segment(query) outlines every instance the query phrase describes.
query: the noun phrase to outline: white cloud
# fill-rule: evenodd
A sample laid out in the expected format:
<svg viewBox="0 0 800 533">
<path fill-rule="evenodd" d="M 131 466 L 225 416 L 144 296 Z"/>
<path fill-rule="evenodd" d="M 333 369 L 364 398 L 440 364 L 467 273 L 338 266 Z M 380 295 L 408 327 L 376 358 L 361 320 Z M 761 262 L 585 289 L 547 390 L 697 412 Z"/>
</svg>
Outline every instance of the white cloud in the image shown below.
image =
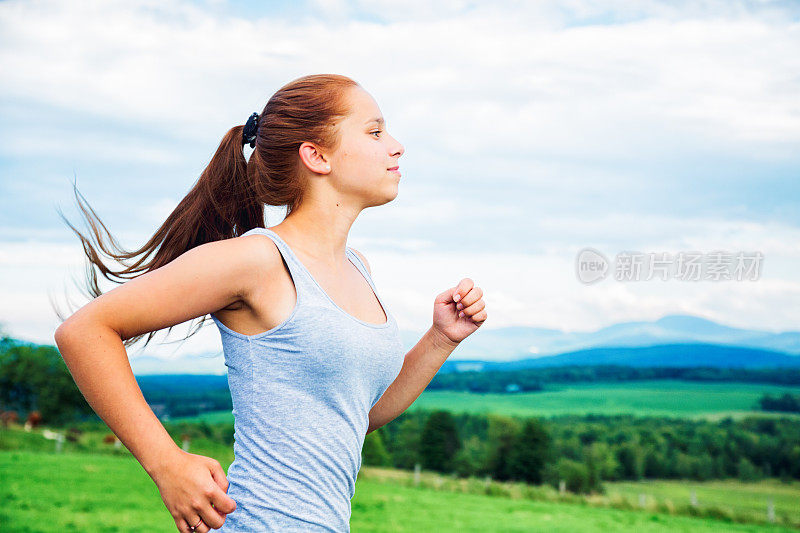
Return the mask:
<svg viewBox="0 0 800 533">
<path fill-rule="evenodd" d="M 698 140 L 716 150 L 732 150 L 758 142 L 761 157 L 787 155 L 791 144 L 800 141 L 799 55 L 786 52 L 800 49 L 800 36 L 789 19 L 773 20 L 747 11 L 732 19 L 737 10 L 719 3 L 718 14 L 704 13 L 701 19 L 672 18 L 674 11 L 648 3 L 644 13 L 660 15 L 613 26 L 566 26 L 550 4 L 498 2 L 470 9 L 416 5 L 422 16 L 432 9 L 444 16 L 392 20 L 389 25 L 348 19 L 336 25 L 304 19 L 302 25 L 268 16 L 246 20 L 175 1 L 163 3 L 93 2 L 4 2 L 0 7 L 0 26 L 4 35 L 0 66 L 6 75 L 0 96 L 62 107 L 151 127 L 166 128 L 190 139 L 216 139 L 294 75 L 329 69 L 350 73 L 386 102 L 401 102 L 390 123 L 414 124 L 415 147 L 478 157 L 497 151 L 521 156 L 532 148 L 539 154 L 579 154 L 610 158 L 691 145 Z M 587 17 L 599 8 L 590 2 L 572 2 L 568 8 Z M 340 3 L 316 2 L 323 15 Z M 376 15 L 389 15 L 389 5 L 371 8 Z M 526 22 L 541 21 L 535 32 Z"/>
</svg>

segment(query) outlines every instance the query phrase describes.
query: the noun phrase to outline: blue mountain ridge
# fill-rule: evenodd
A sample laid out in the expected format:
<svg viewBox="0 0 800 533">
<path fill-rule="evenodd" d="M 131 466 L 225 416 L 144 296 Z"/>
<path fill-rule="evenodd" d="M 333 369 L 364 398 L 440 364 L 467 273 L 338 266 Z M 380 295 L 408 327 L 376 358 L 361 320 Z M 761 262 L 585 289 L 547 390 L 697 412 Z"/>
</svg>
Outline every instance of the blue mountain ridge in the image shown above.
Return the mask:
<svg viewBox="0 0 800 533">
<path fill-rule="evenodd" d="M 634 367 L 699 367 L 732 368 L 800 368 L 800 357 L 775 351 L 722 345 L 695 343 L 676 343 L 641 347 L 611 347 L 593 348 L 544 357 L 530 358 L 508 362 L 486 361 L 447 360 L 440 369 L 441 373 L 460 371 L 505 371 L 548 367 L 567 366 L 614 365 Z"/>
</svg>

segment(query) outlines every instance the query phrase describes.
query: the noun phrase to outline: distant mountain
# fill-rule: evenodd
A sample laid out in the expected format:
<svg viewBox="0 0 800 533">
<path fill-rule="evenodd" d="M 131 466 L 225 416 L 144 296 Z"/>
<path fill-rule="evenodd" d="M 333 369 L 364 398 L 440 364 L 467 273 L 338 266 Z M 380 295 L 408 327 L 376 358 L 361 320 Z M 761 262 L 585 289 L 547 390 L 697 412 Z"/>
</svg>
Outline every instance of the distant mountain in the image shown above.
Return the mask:
<svg viewBox="0 0 800 533">
<path fill-rule="evenodd" d="M 536 358 L 530 358 L 509 362 L 483 361 L 449 360 L 444 363 L 440 372 L 467 371 L 503 371 L 573 365 L 581 366 L 598 365 L 616 365 L 636 367 L 704 367 L 727 368 L 800 368 L 800 357 L 775 351 L 712 344 L 690 343 L 678 343 L 641 347 L 625 347 L 595 348 Z"/>
<path fill-rule="evenodd" d="M 593 331 L 581 332 L 568 332 L 560 330 L 528 327 L 514 327 L 480 330 L 458 348 L 456 354 L 459 359 L 507 361 L 554 355 L 580 350 L 603 347 L 639 347 L 681 343 L 694 344 L 714 344 L 777 351 L 800 356 L 800 332 L 794 331 L 776 333 L 764 331 L 741 329 L 722 325 L 704 318 L 688 315 L 667 315 L 655 321 L 643 321 L 619 323 Z M 420 337 L 405 333 L 404 339 L 409 346 Z"/>
</svg>

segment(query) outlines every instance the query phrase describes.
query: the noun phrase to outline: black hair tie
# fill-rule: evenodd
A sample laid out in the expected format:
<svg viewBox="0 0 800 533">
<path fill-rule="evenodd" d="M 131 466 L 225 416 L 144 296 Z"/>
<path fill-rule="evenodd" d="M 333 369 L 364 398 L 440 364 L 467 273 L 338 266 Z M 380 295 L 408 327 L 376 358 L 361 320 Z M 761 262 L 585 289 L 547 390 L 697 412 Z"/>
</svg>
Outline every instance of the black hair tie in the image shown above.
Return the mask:
<svg viewBox="0 0 800 533">
<path fill-rule="evenodd" d="M 250 115 L 243 129 L 242 138 L 242 146 L 249 143 L 250 147 L 254 149 L 257 135 L 258 113 L 255 112 Z"/>
</svg>

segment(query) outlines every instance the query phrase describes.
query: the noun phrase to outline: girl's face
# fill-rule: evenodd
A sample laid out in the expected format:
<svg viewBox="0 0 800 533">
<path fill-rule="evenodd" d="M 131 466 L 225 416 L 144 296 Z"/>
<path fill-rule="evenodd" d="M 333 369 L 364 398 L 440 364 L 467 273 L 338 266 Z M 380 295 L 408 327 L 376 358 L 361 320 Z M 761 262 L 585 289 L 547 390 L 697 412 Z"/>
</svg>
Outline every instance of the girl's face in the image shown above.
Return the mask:
<svg viewBox="0 0 800 533">
<path fill-rule="evenodd" d="M 400 178 L 398 158 L 404 153 L 404 147 L 387 132 L 385 120 L 375 100 L 361 87 L 352 87 L 349 91 L 350 114 L 339 123 L 340 144 L 336 152 L 330 154 L 325 164 L 330 164 L 329 180 L 331 184 L 340 194 L 351 196 L 366 207 L 380 205 L 389 202 L 397 196 Z M 398 168 L 393 172 L 392 167 Z"/>
</svg>

